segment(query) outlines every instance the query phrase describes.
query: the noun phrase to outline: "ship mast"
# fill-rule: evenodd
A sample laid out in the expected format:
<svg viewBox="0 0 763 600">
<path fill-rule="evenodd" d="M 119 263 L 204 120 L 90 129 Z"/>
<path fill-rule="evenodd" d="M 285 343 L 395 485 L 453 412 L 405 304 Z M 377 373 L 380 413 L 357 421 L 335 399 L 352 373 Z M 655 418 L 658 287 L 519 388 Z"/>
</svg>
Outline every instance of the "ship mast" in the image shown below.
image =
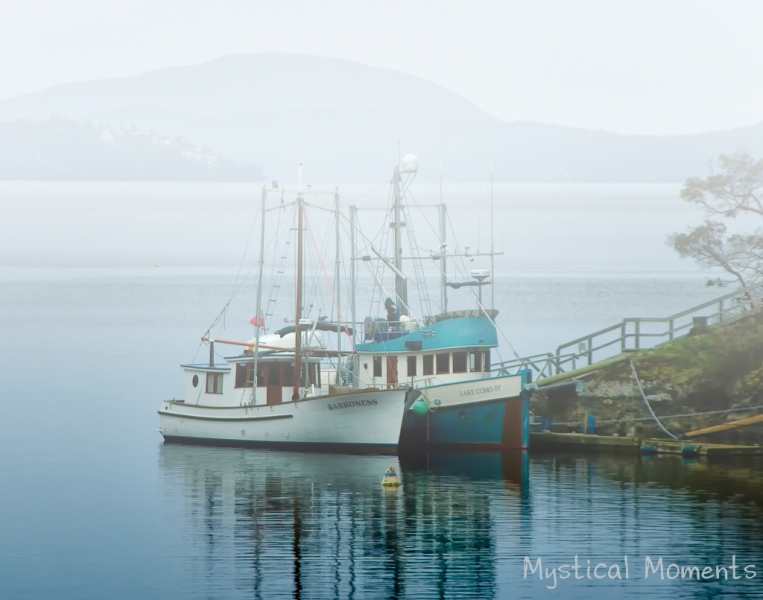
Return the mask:
<svg viewBox="0 0 763 600">
<path fill-rule="evenodd" d="M 335 236 L 336 240 L 335 259 L 335 300 L 337 307 L 337 364 L 335 381 L 338 386 L 341 382 L 341 363 L 342 336 L 339 312 L 341 307 L 340 294 L 341 289 L 340 285 L 341 265 L 341 259 L 340 254 L 341 250 L 340 241 L 340 201 L 338 188 L 335 194 Z"/>
<path fill-rule="evenodd" d="M 400 311 L 400 315 L 408 315 L 407 283 L 405 279 L 402 275 L 402 252 L 401 229 L 406 224 L 400 221 L 401 207 L 400 180 L 400 169 L 397 165 L 394 170 L 393 182 L 394 194 L 394 222 L 390 225 L 394 228 L 395 244 L 396 291 Z"/>
<path fill-rule="evenodd" d="M 302 316 L 303 258 L 303 224 L 304 204 L 302 178 L 302 165 L 300 162 L 299 169 L 298 198 L 297 197 L 298 213 L 297 242 L 296 304 L 295 329 L 295 360 L 292 401 L 297 401 L 300 397 L 299 391 L 302 380 L 301 373 L 302 369 L 301 360 L 301 340 L 300 321 Z"/>
<path fill-rule="evenodd" d="M 443 202 L 442 195 L 442 179 L 440 176 L 440 202 L 438 207 L 439 213 L 440 242 L 441 280 L 441 309 L 443 313 L 448 313 L 447 283 L 447 242 L 446 238 L 447 226 L 447 210 L 446 206 Z"/>
<path fill-rule="evenodd" d="M 493 166 L 491 160 L 490 189 L 490 215 L 491 231 L 490 242 L 491 240 L 490 255 L 491 266 L 490 275 L 493 280 L 491 287 L 491 309 L 495 309 L 495 283 L 496 279 L 494 261 L 495 254 L 494 241 L 494 222 L 495 224 L 494 213 L 493 186 Z"/>
<path fill-rule="evenodd" d="M 258 359 L 260 347 L 260 342 L 261 328 L 264 324 L 260 318 L 262 310 L 261 302 L 262 300 L 262 286 L 264 266 L 264 253 L 265 223 L 267 199 L 267 194 L 265 186 L 263 186 L 262 195 L 262 204 L 261 225 L 260 248 L 259 272 L 255 319 L 256 319 L 254 356 L 253 365 L 253 384 L 251 400 L 251 404 L 256 404 L 256 397 L 258 366 Z"/>
</svg>

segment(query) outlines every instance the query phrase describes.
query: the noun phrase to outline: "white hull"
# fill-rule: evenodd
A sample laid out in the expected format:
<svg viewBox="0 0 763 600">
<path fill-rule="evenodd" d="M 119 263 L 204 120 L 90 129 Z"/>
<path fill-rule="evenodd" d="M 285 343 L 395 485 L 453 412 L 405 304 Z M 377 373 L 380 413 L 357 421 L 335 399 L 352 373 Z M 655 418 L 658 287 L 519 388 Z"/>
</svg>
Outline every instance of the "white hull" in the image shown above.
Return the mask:
<svg viewBox="0 0 763 600">
<path fill-rule="evenodd" d="M 480 403 L 519 397 L 522 391 L 522 375 L 506 375 L 495 377 L 450 383 L 426 387 L 420 389 L 423 395 L 431 405 L 444 408 L 456 408 Z"/>
<path fill-rule="evenodd" d="M 164 402 L 160 411 L 160 431 L 167 441 L 229 445 L 321 447 L 352 450 L 393 451 L 397 448 L 405 407 L 406 390 L 371 391 L 331 396 L 321 396 L 300 401 L 271 405 L 223 407 L 202 406 L 173 401 Z"/>
</svg>

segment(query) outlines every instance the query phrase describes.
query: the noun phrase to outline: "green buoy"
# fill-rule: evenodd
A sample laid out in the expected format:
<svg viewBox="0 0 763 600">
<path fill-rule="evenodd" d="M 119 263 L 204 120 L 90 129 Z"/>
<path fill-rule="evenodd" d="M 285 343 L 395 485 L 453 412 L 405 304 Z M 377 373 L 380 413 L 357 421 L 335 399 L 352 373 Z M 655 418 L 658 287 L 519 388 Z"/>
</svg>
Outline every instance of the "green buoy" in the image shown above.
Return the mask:
<svg viewBox="0 0 763 600">
<path fill-rule="evenodd" d="M 422 398 L 420 398 L 414 402 L 412 406 L 412 409 L 415 414 L 421 416 L 426 415 L 429 411 L 429 405 L 427 401 Z"/>
</svg>

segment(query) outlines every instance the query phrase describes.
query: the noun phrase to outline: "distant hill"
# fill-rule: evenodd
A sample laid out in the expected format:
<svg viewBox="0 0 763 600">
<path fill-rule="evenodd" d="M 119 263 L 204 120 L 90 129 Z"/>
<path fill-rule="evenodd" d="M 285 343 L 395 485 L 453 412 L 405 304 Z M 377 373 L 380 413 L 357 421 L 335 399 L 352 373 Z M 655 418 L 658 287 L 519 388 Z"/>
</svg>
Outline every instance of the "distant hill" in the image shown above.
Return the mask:
<svg viewBox="0 0 763 600">
<path fill-rule="evenodd" d="M 117 130 L 107 127 L 57 118 L 39 122 L 24 120 L 0 123 L 0 179 L 11 180 L 136 180 L 149 181 L 170 180 L 193 181 L 262 180 L 261 168 L 221 158 L 206 148 L 192 143 L 180 137 L 168 137 L 135 130 Z"/>
<path fill-rule="evenodd" d="M 631 136 L 527 122 L 507 123 L 491 117 L 460 96 L 430 82 L 398 72 L 370 67 L 343 60 L 295 55 L 257 54 L 229 56 L 200 65 L 159 70 L 136 77 L 70 84 L 0 102 L 0 120 L 64 118 L 91 121 L 122 130 L 135 128 L 165 136 L 184 136 L 209 147 L 229 159 L 262 165 L 265 178 L 294 180 L 296 164 L 303 161 L 309 180 L 329 182 L 385 180 L 398 158 L 398 141 L 403 153 L 412 152 L 420 156 L 420 179 L 435 180 L 441 172 L 446 181 L 484 181 L 493 162 L 496 181 L 530 182 L 677 182 L 706 171 L 708 164 L 718 153 L 745 150 L 763 157 L 763 123 L 727 131 L 679 136 Z"/>
</svg>

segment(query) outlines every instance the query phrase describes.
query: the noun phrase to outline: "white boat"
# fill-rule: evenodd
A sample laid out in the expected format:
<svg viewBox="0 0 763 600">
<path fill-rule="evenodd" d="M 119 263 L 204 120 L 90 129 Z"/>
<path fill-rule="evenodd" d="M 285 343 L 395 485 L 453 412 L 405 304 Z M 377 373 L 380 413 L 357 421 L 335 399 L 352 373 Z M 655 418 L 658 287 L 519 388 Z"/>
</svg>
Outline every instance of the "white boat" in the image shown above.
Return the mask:
<svg viewBox="0 0 763 600">
<path fill-rule="evenodd" d="M 370 389 L 347 393 L 347 389 L 331 387 L 326 394 L 319 382 L 311 386 L 308 394 L 295 401 L 282 399 L 286 395 L 291 396 L 293 386 L 277 383 L 257 388 L 255 403 L 240 404 L 241 395 L 250 396 L 252 388 L 236 388 L 234 372 L 242 366 L 252 365 L 252 356 L 230 357 L 228 366 L 183 365 L 189 389 L 185 400 L 170 400 L 163 402 L 160 411 L 160 431 L 167 442 L 233 446 L 286 447 L 294 449 L 313 449 L 394 453 L 398 444 L 405 407 L 405 390 L 386 390 Z M 285 373 L 293 369 L 293 356 L 260 357 L 265 378 L 277 377 L 283 380 Z"/>
<path fill-rule="evenodd" d="M 160 429 L 165 441 L 214 445 L 263 446 L 347 451 L 396 452 L 405 410 L 406 390 L 401 388 L 382 390 L 375 388 L 357 390 L 344 386 L 328 386 L 322 381 L 320 363 L 327 352 L 314 347 L 316 324 L 302 319 L 302 248 L 304 204 L 301 176 L 297 194 L 298 223 L 297 232 L 297 286 L 295 318 L 292 333 L 282 336 L 280 347 L 269 344 L 272 338 L 261 336 L 259 318 L 256 327 L 255 338 L 250 343 L 204 339 L 210 343 L 210 363 L 182 365 L 186 380 L 185 399 L 164 401 L 159 409 Z M 214 343 L 245 346 L 244 353 L 226 358 L 225 366 L 215 364 Z M 258 289 L 257 314 L 260 314 L 263 262 L 261 241 L 260 284 Z M 265 235 L 265 209 L 267 194 L 263 193 L 262 240 Z"/>
</svg>

